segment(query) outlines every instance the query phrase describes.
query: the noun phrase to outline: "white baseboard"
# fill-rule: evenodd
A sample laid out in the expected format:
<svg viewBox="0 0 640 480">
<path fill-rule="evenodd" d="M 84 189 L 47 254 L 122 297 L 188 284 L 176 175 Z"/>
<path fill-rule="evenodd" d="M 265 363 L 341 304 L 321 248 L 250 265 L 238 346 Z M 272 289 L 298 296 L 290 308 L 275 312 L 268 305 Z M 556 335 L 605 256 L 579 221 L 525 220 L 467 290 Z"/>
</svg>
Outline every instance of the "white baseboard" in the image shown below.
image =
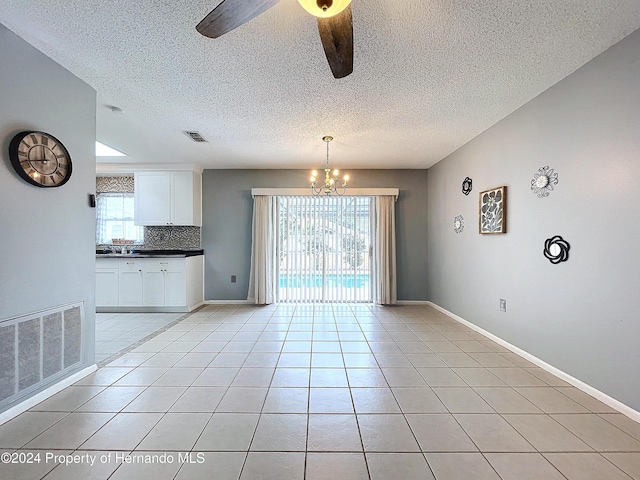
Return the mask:
<svg viewBox="0 0 640 480">
<path fill-rule="evenodd" d="M 241 305 L 247 304 L 254 305 L 254 303 L 247 300 L 205 300 L 204 304 L 224 305 L 225 304 L 232 305 L 243 304 Z M 410 300 L 399 300 L 395 303 L 400 306 L 411 305 L 430 305 L 430 302 L 426 301 Z M 274 302 L 274 304 L 281 303 L 288 303 L 286 302 Z M 291 302 L 291 304 L 297 304 L 297 302 Z M 314 301 L 310 303 L 315 303 Z"/>
<path fill-rule="evenodd" d="M 578 379 L 547 363 L 535 356 L 513 345 L 455 314 L 432 302 L 427 302 L 427 304 L 438 310 L 457 321 L 481 334 L 546 371 L 563 380 L 637 422 L 640 422 L 640 413 L 632 408 L 589 385 Z"/>
<path fill-rule="evenodd" d="M 249 300 L 206 300 L 205 299 L 204 304 L 223 305 L 242 305 L 249 304 L 253 305 L 253 303 L 248 301 Z"/>
<path fill-rule="evenodd" d="M 97 365 L 94 364 L 65 378 L 44 390 L 16 405 L 1 413 L 0 414 L 0 425 L 1 425 L 22 413 L 41 402 L 52 396 L 69 386 L 97 370 Z"/>
</svg>

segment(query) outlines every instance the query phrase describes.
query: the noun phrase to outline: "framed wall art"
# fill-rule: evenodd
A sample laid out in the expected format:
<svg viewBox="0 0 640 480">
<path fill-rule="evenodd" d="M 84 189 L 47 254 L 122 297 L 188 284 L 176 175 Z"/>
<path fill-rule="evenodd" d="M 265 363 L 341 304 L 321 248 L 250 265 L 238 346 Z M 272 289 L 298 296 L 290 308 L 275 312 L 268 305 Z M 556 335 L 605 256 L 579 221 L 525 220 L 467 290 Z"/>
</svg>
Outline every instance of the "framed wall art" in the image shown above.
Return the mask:
<svg viewBox="0 0 640 480">
<path fill-rule="evenodd" d="M 506 233 L 506 185 L 479 192 L 479 234 L 501 234 Z"/>
</svg>

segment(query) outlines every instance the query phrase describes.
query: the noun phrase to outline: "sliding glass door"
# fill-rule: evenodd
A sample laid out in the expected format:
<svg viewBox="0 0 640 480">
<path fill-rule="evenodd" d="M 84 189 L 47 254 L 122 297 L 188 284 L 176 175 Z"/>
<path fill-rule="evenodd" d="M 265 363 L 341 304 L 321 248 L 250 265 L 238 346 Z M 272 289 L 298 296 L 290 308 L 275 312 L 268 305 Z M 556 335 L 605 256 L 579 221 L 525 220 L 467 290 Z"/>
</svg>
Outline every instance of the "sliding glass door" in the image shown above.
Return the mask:
<svg viewBox="0 0 640 480">
<path fill-rule="evenodd" d="M 278 257 L 278 302 L 372 302 L 371 262 L 372 256 L 372 197 L 360 196 L 278 196 L 279 220 L 277 245 Z"/>
</svg>

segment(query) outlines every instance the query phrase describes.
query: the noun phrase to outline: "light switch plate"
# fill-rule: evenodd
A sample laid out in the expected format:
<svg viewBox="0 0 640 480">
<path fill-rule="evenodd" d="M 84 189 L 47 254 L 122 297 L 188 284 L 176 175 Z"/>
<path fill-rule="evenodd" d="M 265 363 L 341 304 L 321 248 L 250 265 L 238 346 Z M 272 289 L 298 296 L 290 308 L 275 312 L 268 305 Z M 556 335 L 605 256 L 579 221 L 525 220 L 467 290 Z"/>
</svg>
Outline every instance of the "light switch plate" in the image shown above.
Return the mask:
<svg viewBox="0 0 640 480">
<path fill-rule="evenodd" d="M 506 312 L 507 308 L 507 304 L 506 299 L 500 299 L 500 309 L 502 312 Z"/>
</svg>

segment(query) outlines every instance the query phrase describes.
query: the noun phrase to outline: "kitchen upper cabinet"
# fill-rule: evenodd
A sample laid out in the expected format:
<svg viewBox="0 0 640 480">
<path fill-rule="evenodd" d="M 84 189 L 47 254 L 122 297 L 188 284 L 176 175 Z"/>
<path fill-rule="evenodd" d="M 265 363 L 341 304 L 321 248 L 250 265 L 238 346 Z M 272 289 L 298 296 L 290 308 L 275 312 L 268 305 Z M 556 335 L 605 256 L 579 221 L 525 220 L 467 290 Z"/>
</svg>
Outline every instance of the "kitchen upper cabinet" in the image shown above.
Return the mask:
<svg viewBox="0 0 640 480">
<path fill-rule="evenodd" d="M 135 173 L 135 225 L 158 226 L 168 225 L 185 226 L 201 226 L 201 197 L 202 185 L 201 175 L 190 171 L 150 171 Z"/>
<path fill-rule="evenodd" d="M 141 173 L 135 173 L 134 199 L 134 223 L 137 225 L 169 225 L 171 220 L 171 212 L 170 208 L 171 196 L 171 180 L 169 172 L 145 172 Z"/>
<path fill-rule="evenodd" d="M 192 172 L 171 172 L 170 176 L 171 184 L 171 191 L 170 210 L 171 224 L 176 225 L 188 225 L 201 226 L 201 176 Z"/>
</svg>

